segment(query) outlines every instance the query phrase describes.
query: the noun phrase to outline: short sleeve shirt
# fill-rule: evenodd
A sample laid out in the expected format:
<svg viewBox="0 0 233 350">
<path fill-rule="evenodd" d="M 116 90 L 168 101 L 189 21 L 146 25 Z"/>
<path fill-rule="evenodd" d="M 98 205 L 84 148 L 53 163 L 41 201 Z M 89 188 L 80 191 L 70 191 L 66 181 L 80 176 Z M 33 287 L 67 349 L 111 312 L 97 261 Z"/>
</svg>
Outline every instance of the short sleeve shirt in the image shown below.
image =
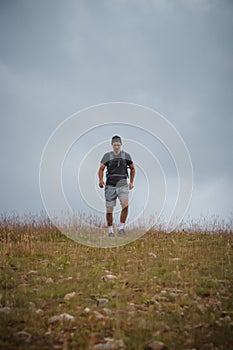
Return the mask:
<svg viewBox="0 0 233 350">
<path fill-rule="evenodd" d="M 106 184 L 109 185 L 115 186 L 116 184 L 120 179 L 127 184 L 127 179 L 122 179 L 122 177 L 121 177 L 116 176 L 108 178 Z M 101 162 L 103 165 L 104 163 L 108 170 L 109 169 L 110 157 L 110 153 L 112 152 L 108 152 L 104 154 L 100 162 Z M 125 153 L 125 158 L 127 167 L 128 166 L 132 164 L 133 162 L 130 154 L 129 153 L 124 151 Z M 119 155 L 115 155 L 113 151 L 113 159 L 122 159 L 121 153 L 120 151 Z"/>
</svg>

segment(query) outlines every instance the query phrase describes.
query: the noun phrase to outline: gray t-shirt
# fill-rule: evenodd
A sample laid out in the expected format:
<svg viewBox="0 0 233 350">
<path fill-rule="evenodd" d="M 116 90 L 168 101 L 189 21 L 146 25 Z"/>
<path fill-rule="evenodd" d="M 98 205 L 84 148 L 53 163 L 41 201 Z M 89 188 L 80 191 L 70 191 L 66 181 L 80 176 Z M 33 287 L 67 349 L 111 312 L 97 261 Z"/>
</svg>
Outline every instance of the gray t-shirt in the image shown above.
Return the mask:
<svg viewBox="0 0 233 350">
<path fill-rule="evenodd" d="M 113 156 L 113 160 L 111 162 L 111 167 L 110 164 L 110 152 L 105 153 L 102 158 L 100 162 L 106 166 L 107 168 L 107 174 L 111 173 L 115 175 L 109 175 L 107 178 L 106 185 L 110 185 L 115 186 L 120 181 L 120 185 L 128 184 L 127 183 L 127 173 L 123 170 L 125 169 L 125 165 L 127 166 L 131 165 L 133 162 L 131 157 L 129 153 L 124 151 L 125 153 L 125 164 L 124 166 L 123 163 L 121 151 L 118 155 L 115 155 L 113 151 L 112 152 Z"/>
</svg>

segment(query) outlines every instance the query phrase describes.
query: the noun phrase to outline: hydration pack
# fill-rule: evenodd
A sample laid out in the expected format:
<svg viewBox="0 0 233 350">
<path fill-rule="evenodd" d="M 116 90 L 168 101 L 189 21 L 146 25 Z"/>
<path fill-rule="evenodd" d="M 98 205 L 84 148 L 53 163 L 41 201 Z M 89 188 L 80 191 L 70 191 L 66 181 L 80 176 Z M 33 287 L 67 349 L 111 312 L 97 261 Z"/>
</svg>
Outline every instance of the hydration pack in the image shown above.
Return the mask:
<svg viewBox="0 0 233 350">
<path fill-rule="evenodd" d="M 121 155 L 119 155 L 119 158 L 114 158 L 114 153 L 112 150 L 110 153 L 109 165 L 107 168 L 107 175 L 106 173 L 107 178 L 111 176 L 111 177 L 113 176 L 125 178 L 129 177 L 127 168 L 128 168 L 126 159 L 125 158 L 125 151 L 121 150 Z"/>
</svg>

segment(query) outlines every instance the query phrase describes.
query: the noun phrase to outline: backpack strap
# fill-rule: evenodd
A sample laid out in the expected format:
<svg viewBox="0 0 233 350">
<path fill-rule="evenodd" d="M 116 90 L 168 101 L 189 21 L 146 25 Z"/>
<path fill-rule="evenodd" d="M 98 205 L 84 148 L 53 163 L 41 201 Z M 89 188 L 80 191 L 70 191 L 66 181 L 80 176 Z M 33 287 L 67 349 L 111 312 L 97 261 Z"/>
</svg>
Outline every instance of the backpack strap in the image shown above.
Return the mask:
<svg viewBox="0 0 233 350">
<path fill-rule="evenodd" d="M 110 151 L 110 160 L 109 158 L 110 161 L 113 160 L 114 156 L 113 155 L 113 151 Z"/>
<path fill-rule="evenodd" d="M 109 154 L 109 161 L 110 163 L 112 159 L 113 161 L 114 156 L 113 155 L 113 151 L 110 151 Z M 108 177 L 110 175 L 107 169 L 106 176 Z"/>
<path fill-rule="evenodd" d="M 122 159 L 125 160 L 126 159 L 125 152 L 123 149 L 121 152 Z M 129 179 L 128 169 L 128 166 L 126 162 L 126 174 Z"/>
</svg>

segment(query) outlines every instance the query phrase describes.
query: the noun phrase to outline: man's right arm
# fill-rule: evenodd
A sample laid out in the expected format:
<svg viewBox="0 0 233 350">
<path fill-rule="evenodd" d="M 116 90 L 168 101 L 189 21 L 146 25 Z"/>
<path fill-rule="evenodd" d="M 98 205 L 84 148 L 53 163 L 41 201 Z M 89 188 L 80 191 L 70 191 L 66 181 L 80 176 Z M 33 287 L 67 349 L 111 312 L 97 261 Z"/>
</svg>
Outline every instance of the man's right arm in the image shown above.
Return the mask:
<svg viewBox="0 0 233 350">
<path fill-rule="evenodd" d="M 103 175 L 105 167 L 105 164 L 101 163 L 98 171 L 99 181 L 99 187 L 103 188 L 104 186 Z"/>
</svg>

